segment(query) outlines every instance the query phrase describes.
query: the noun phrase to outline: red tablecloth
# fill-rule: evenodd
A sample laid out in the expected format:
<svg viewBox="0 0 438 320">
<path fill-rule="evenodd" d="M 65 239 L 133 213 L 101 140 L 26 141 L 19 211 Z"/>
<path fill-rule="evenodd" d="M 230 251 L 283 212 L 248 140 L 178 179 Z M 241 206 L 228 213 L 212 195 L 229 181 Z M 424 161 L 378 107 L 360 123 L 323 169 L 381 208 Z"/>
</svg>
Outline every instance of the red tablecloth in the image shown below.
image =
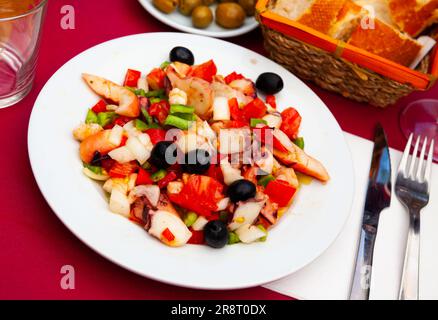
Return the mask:
<svg viewBox="0 0 438 320">
<path fill-rule="evenodd" d="M 173 30 L 156 20 L 144 10 L 136 0 L 89 0 L 52 0 L 49 4 L 34 88 L 27 98 L 15 106 L 0 111 L 1 126 L 0 135 L 1 154 L 0 159 L 1 176 L 0 195 L 0 299 L 148 299 L 281 299 L 285 297 L 260 287 L 245 290 L 214 292 L 191 290 L 162 284 L 133 274 L 109 262 L 84 245 L 63 226 L 45 202 L 34 180 L 29 163 L 27 149 L 27 130 L 29 117 L 34 102 L 43 85 L 56 70 L 75 55 L 101 42 L 131 34 Z M 396 106 L 383 110 L 352 102 L 311 85 L 332 111 L 344 130 L 368 138 L 372 138 L 372 129 L 379 120 L 387 130 L 390 146 L 401 149 L 405 141 L 398 127 L 398 116 L 401 108 L 410 101 L 421 98 L 438 96 L 438 86 L 426 93 L 416 93 L 404 99 Z M 229 40 L 263 54 L 261 31 L 257 30 L 244 36 Z M 60 285 L 60 270 L 63 265 L 73 265 L 76 272 L 76 290 L 63 290 Z M 74 6 L 76 17 L 76 30 L 63 30 L 60 25 L 61 17 L 61 7 L 67 4 Z"/>
</svg>

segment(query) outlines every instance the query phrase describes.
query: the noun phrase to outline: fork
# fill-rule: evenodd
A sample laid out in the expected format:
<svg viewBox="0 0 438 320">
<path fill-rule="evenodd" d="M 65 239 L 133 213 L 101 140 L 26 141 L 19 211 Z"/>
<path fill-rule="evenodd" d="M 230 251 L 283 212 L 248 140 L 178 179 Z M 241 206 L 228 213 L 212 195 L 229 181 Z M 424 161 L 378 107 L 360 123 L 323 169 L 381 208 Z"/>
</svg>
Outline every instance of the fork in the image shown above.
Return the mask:
<svg viewBox="0 0 438 320">
<path fill-rule="evenodd" d="M 399 300 L 418 300 L 419 294 L 419 271 L 420 237 L 420 212 L 429 203 L 430 183 L 433 153 L 434 151 L 434 140 L 431 141 L 430 148 L 426 159 L 427 138 L 424 139 L 422 149 L 418 158 L 417 158 L 421 136 L 418 137 L 412 154 L 410 152 L 413 140 L 413 134 L 411 134 L 408 140 L 399 168 L 395 188 L 397 197 L 405 206 L 408 210 L 410 219 L 408 238 L 405 256 L 404 265 L 399 296 Z"/>
</svg>

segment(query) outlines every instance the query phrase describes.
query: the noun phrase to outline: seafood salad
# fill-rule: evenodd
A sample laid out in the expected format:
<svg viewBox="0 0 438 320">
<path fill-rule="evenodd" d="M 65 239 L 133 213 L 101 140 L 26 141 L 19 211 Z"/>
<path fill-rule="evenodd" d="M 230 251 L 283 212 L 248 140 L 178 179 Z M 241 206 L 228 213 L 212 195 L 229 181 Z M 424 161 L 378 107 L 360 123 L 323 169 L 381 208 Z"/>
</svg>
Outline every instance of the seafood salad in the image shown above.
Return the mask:
<svg viewBox="0 0 438 320">
<path fill-rule="evenodd" d="M 183 47 L 176 47 L 170 52 L 168 60 L 145 75 L 138 71 L 129 69 L 122 85 L 95 75 L 82 74 L 83 81 L 101 98 L 86 114 L 85 121 L 73 131 L 74 138 L 80 142 L 79 152 L 83 165 L 83 172 L 87 177 L 100 182 L 108 195 L 110 211 L 123 216 L 142 226 L 149 234 L 169 246 L 178 247 L 187 244 L 204 244 L 217 249 L 236 243 L 252 243 L 266 240 L 268 233 L 291 204 L 306 175 L 323 183 L 329 180 L 329 174 L 322 164 L 304 151 L 304 139 L 299 134 L 301 119 L 299 112 L 291 107 L 278 111 L 275 95 L 283 89 L 283 80 L 279 75 L 269 72 L 263 73 L 254 81 L 237 72 L 221 76 L 213 60 L 196 65 L 192 51 Z"/>
</svg>

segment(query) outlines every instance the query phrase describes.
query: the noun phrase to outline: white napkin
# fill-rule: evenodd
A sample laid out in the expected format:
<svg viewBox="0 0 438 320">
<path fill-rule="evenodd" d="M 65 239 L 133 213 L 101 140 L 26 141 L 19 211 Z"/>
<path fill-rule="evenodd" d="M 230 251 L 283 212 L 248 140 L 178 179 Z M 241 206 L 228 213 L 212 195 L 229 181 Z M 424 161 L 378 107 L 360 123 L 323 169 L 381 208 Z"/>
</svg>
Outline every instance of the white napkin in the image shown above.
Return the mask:
<svg viewBox="0 0 438 320">
<path fill-rule="evenodd" d="M 368 175 L 373 146 L 372 142 L 350 134 L 345 134 L 352 153 L 355 170 L 356 192 L 351 215 L 347 224 L 334 244 L 321 256 L 308 266 L 288 277 L 266 285 L 267 288 L 298 299 L 348 299 L 358 241 L 368 178 Z M 398 295 L 405 251 L 408 227 L 408 213 L 400 203 L 393 192 L 391 207 L 381 213 L 378 235 L 375 246 L 370 299 L 397 299 Z M 433 171 L 430 203 L 423 211 L 421 217 L 421 255 L 420 278 L 420 299 L 438 299 L 438 257 L 437 253 L 438 239 L 438 166 L 434 165 Z M 392 170 L 395 182 L 395 177 L 401 156 L 401 152 L 391 149 Z"/>
</svg>

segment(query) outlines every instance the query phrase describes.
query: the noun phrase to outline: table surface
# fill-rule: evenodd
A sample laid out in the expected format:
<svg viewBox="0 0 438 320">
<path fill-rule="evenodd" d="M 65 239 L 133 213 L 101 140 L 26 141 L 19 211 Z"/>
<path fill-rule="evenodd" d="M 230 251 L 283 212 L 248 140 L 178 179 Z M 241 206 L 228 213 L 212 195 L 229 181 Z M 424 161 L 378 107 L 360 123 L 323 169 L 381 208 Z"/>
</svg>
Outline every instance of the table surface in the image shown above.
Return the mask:
<svg viewBox="0 0 438 320">
<path fill-rule="evenodd" d="M 113 0 L 109 2 L 104 0 L 74 0 L 51 0 L 49 4 L 42 40 L 34 87 L 31 93 L 21 102 L 10 108 L 0 110 L 0 118 L 3 124 L 0 136 L 0 142 L 7 157 L 0 157 L 1 176 L 0 195 L 1 203 L 0 216 L 1 220 L 0 227 L 0 299 L 290 299 L 261 287 L 242 290 L 226 291 L 204 291 L 181 288 L 163 284 L 138 276 L 111 263 L 90 249 L 67 230 L 50 209 L 38 189 L 31 170 L 27 150 L 27 127 L 34 101 L 45 83 L 58 68 L 79 53 L 99 43 L 126 35 L 149 32 L 175 31 L 149 15 L 136 0 Z M 376 122 L 381 122 L 386 130 L 390 146 L 402 150 L 406 141 L 398 126 L 398 117 L 402 108 L 413 100 L 438 96 L 438 86 L 426 92 L 415 93 L 403 99 L 395 106 L 385 109 L 379 109 L 353 102 L 309 84 L 327 105 L 345 131 L 370 139 Z M 263 48 L 261 30 L 256 30 L 248 34 L 228 40 L 265 55 Z M 61 8 L 65 5 L 73 5 L 76 19 L 74 30 L 62 30 L 61 25 Z M 60 285 L 62 276 L 61 269 L 65 264 L 75 267 L 75 290 L 63 290 Z"/>
</svg>

